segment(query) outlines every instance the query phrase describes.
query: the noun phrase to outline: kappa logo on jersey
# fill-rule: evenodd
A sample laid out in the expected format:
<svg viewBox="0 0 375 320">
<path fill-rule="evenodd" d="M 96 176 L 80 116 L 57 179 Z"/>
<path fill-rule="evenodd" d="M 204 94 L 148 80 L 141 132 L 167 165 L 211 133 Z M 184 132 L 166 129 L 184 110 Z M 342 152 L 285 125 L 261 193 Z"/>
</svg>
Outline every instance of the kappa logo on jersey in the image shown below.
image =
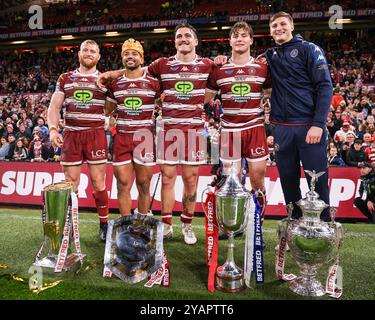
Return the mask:
<svg viewBox="0 0 375 320">
<path fill-rule="evenodd" d="M 133 88 L 136 87 L 136 84 L 132 83 L 129 85 L 129 88 Z"/>
<path fill-rule="evenodd" d="M 183 71 L 189 71 L 188 67 L 186 66 L 185 66 L 180 70 Z"/>
<path fill-rule="evenodd" d="M 141 107 L 142 105 L 142 99 L 138 97 L 129 97 L 125 99 L 124 102 L 125 107 L 126 107 L 132 110 L 135 110 Z"/>
<path fill-rule="evenodd" d="M 186 81 L 180 81 L 175 84 L 175 88 L 177 92 L 185 94 L 191 92 L 194 88 L 194 86 L 192 82 Z"/>
<path fill-rule="evenodd" d="M 233 94 L 243 96 L 251 92 L 251 86 L 249 84 L 243 83 L 236 83 L 238 84 L 234 84 L 231 88 L 231 91 Z"/>
<path fill-rule="evenodd" d="M 76 100 L 81 102 L 86 103 L 92 100 L 93 96 L 93 93 L 91 91 L 87 90 L 76 90 L 73 95 Z"/>
<path fill-rule="evenodd" d="M 245 73 L 244 70 L 240 69 L 235 73 L 238 74 L 244 74 Z"/>
</svg>

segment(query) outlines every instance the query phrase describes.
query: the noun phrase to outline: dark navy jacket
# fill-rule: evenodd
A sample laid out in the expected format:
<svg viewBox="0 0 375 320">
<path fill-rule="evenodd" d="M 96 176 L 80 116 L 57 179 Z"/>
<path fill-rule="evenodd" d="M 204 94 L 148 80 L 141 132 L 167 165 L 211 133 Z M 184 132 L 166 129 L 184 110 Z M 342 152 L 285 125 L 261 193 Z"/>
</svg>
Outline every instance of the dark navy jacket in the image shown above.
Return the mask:
<svg viewBox="0 0 375 320">
<path fill-rule="evenodd" d="M 272 82 L 271 109 L 270 119 L 272 123 L 293 124 L 307 124 L 324 128 L 331 103 L 333 93 L 333 89 L 328 65 L 322 49 L 316 45 L 305 40 L 299 35 L 295 35 L 291 41 L 275 47 L 268 49 L 264 54 L 270 67 Z"/>
</svg>

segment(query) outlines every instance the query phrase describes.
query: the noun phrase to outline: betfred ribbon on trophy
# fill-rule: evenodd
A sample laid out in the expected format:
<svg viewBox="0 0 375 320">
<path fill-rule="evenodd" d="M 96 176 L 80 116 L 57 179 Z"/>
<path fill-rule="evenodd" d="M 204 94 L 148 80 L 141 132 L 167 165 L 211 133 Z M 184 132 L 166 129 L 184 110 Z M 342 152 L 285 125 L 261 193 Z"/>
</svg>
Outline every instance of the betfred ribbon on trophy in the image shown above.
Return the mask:
<svg viewBox="0 0 375 320">
<path fill-rule="evenodd" d="M 78 209 L 78 198 L 73 189 L 73 184 L 70 182 L 61 182 L 46 186 L 43 191 L 43 201 L 42 218 L 44 234 L 44 239 L 35 259 L 34 266 L 42 267 L 44 271 L 59 273 L 63 271 L 76 271 L 82 267 L 84 254 L 83 256 L 81 252 L 79 236 Z M 76 253 L 71 253 L 71 238 L 73 241 Z M 41 256 L 44 249 L 47 249 L 47 254 L 43 259 Z"/>
<path fill-rule="evenodd" d="M 144 280 L 155 272 L 161 267 L 168 267 L 166 255 L 163 262 L 163 224 L 158 220 L 151 217 L 138 214 L 126 216 L 110 221 L 108 224 L 107 238 L 105 247 L 104 266 L 103 276 L 108 277 L 113 274 L 125 282 L 131 284 L 137 283 Z M 163 276 L 165 275 L 163 270 Z"/>
<path fill-rule="evenodd" d="M 289 217 L 286 224 L 284 219 L 279 225 L 279 235 L 280 239 L 279 248 L 276 258 L 276 274 L 278 278 L 285 280 L 289 280 L 287 275 L 284 275 L 285 251 L 286 244 L 288 245 L 293 257 L 300 269 L 300 276 L 292 280 L 289 284 L 289 288 L 297 294 L 305 296 L 321 296 L 327 293 L 336 298 L 340 297 L 342 293 L 342 268 L 338 265 L 339 257 L 339 248 L 341 247 L 343 239 L 343 229 L 340 223 L 335 222 L 335 209 L 331 207 L 331 222 L 329 223 L 320 220 L 320 213 L 329 206 L 323 201 L 319 199 L 319 195 L 315 190 L 315 185 L 318 177 L 325 172 L 318 173 L 307 171 L 305 172 L 311 176 L 311 187 L 305 198 L 298 201 L 297 204 L 302 210 L 302 217 L 297 220 L 290 220 L 292 207 L 289 207 Z M 325 289 L 317 278 L 318 270 L 324 265 L 334 261 L 336 263 L 330 269 Z"/>
<path fill-rule="evenodd" d="M 218 245 L 219 247 L 218 238 L 218 225 L 217 221 L 216 212 L 215 199 L 214 188 L 209 186 L 207 190 L 208 190 L 207 197 L 205 202 L 202 201 L 203 207 L 205 214 L 206 245 L 206 261 L 208 276 L 208 290 L 213 293 L 215 289 L 215 277 L 217 265 L 218 253 Z"/>
</svg>

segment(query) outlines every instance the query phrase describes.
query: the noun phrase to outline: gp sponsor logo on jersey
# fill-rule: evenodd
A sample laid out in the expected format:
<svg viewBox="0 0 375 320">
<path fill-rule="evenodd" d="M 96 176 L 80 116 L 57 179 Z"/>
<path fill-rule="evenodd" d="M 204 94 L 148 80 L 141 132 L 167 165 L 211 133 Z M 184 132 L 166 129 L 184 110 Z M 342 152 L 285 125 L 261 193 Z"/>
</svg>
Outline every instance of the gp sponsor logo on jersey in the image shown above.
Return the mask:
<svg viewBox="0 0 375 320">
<path fill-rule="evenodd" d="M 190 92 L 193 91 L 194 87 L 193 83 L 189 81 L 180 81 L 175 84 L 175 90 L 179 93 L 176 95 L 178 99 L 190 99 L 192 95 L 191 96 Z"/>
<path fill-rule="evenodd" d="M 87 90 L 75 90 L 73 94 L 75 100 L 79 101 L 83 103 L 86 103 L 91 101 L 93 97 L 93 93 L 91 91 Z"/>
<path fill-rule="evenodd" d="M 194 86 L 192 82 L 186 81 L 180 81 L 175 84 L 175 88 L 177 92 L 185 94 L 191 92 L 194 88 Z"/>
<path fill-rule="evenodd" d="M 139 110 L 143 103 L 141 98 L 137 97 L 128 97 L 124 99 L 124 106 L 130 110 L 125 111 L 128 113 L 126 114 L 131 114 L 133 115 L 141 113 L 141 110 Z"/>
<path fill-rule="evenodd" d="M 251 87 L 249 84 L 245 83 L 237 83 L 231 86 L 231 93 L 235 95 L 234 100 L 237 102 L 245 102 L 249 100 L 250 100 L 250 96 L 245 96 L 251 92 Z"/>
</svg>

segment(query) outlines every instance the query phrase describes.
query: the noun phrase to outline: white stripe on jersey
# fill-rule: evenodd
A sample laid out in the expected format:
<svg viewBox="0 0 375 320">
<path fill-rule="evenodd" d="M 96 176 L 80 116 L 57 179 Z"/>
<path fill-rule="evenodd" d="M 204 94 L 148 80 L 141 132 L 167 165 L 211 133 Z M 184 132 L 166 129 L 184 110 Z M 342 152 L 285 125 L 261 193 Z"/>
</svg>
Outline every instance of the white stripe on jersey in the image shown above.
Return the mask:
<svg viewBox="0 0 375 320">
<path fill-rule="evenodd" d="M 254 93 L 250 92 L 240 97 L 245 97 L 260 98 L 258 99 L 262 98 L 262 93 L 260 92 L 256 92 Z M 222 94 L 222 100 L 234 100 L 234 99 L 239 97 L 239 95 L 227 93 L 228 94 Z"/>
<path fill-rule="evenodd" d="M 154 106 L 153 104 L 149 104 L 147 105 L 143 105 L 139 108 L 136 110 L 148 111 L 152 111 L 154 110 Z M 119 110 L 129 110 L 129 108 L 124 106 L 125 105 L 119 105 L 118 103 L 117 108 Z"/>
<path fill-rule="evenodd" d="M 88 101 L 87 104 L 95 105 L 99 105 L 104 106 L 105 104 L 105 100 L 91 99 L 93 100 Z M 65 98 L 65 103 L 70 104 L 82 104 L 83 102 L 78 101 L 74 99 L 68 98 L 66 100 Z"/>
<path fill-rule="evenodd" d="M 203 122 L 203 120 L 199 118 L 177 118 L 167 117 L 163 117 L 162 120 L 162 122 L 168 123 L 183 124 L 202 124 Z"/>
<path fill-rule="evenodd" d="M 263 127 L 264 125 L 262 124 L 264 123 L 260 124 L 244 126 L 240 128 L 234 128 L 228 127 L 228 128 L 223 126 L 221 130 L 223 132 L 238 132 L 253 128 L 259 127 Z"/>
<path fill-rule="evenodd" d="M 263 108 L 244 109 L 237 108 L 225 109 L 223 107 L 223 114 L 226 115 L 249 115 L 253 114 L 257 115 L 263 112 L 264 111 Z"/>
<path fill-rule="evenodd" d="M 129 89 L 131 90 L 117 90 L 113 93 L 116 98 L 125 96 L 126 95 L 140 95 L 148 97 L 155 97 L 155 91 L 149 90 L 133 89 Z"/>
<path fill-rule="evenodd" d="M 163 109 L 173 109 L 190 110 L 203 110 L 204 108 L 203 104 L 193 104 L 195 105 L 187 104 L 177 104 L 163 103 Z"/>
<path fill-rule="evenodd" d="M 88 114 L 77 112 L 66 112 L 65 114 L 65 118 L 73 119 L 92 120 L 99 120 L 101 121 L 105 119 L 104 115 L 102 114 Z"/>
<path fill-rule="evenodd" d="M 97 88 L 96 84 L 88 83 L 85 82 L 82 86 L 80 83 L 74 82 L 73 83 L 64 85 L 64 89 L 67 90 L 74 88 L 84 89 L 88 88 L 96 90 L 98 90 L 98 86 Z M 78 79 L 77 81 L 79 81 Z"/>
<path fill-rule="evenodd" d="M 154 125 L 152 124 L 154 123 L 152 119 L 146 120 L 132 120 L 134 119 L 128 120 L 120 120 L 118 119 L 116 123 L 119 125 L 132 126 L 150 125 Z"/>
<path fill-rule="evenodd" d="M 244 81 L 249 82 L 257 83 L 259 84 L 263 84 L 266 80 L 266 78 L 257 76 L 247 76 L 246 74 L 246 79 L 245 77 Z M 219 85 L 232 84 L 238 83 L 238 82 L 235 77 L 228 77 L 226 78 L 225 78 L 217 80 L 217 84 Z"/>
<path fill-rule="evenodd" d="M 163 74 L 160 76 L 162 81 L 169 81 L 180 80 L 184 81 L 197 80 L 207 80 L 209 75 L 208 73 L 195 73 L 197 74 L 192 73 L 186 73 L 180 74 L 181 73 L 177 73 L 175 74 Z M 190 76 L 186 77 L 187 74 Z"/>
<path fill-rule="evenodd" d="M 92 130 L 94 129 L 90 126 L 91 127 L 87 127 L 73 126 L 65 125 L 64 130 L 66 129 L 68 131 L 79 131 Z M 97 126 L 96 125 L 95 129 L 104 129 L 104 123 L 103 125 Z"/>
<path fill-rule="evenodd" d="M 235 123 L 227 121 L 223 119 L 221 119 L 222 121 L 222 126 L 225 127 L 238 127 L 250 125 L 257 122 L 265 120 L 264 119 L 264 117 L 262 116 L 255 118 L 247 122 L 239 123 Z"/>
<path fill-rule="evenodd" d="M 205 89 L 196 89 L 194 90 L 193 90 L 188 93 L 189 95 L 200 96 L 205 94 Z M 173 95 L 178 94 L 180 93 L 175 90 L 164 90 L 164 93 L 167 95 Z"/>
</svg>

